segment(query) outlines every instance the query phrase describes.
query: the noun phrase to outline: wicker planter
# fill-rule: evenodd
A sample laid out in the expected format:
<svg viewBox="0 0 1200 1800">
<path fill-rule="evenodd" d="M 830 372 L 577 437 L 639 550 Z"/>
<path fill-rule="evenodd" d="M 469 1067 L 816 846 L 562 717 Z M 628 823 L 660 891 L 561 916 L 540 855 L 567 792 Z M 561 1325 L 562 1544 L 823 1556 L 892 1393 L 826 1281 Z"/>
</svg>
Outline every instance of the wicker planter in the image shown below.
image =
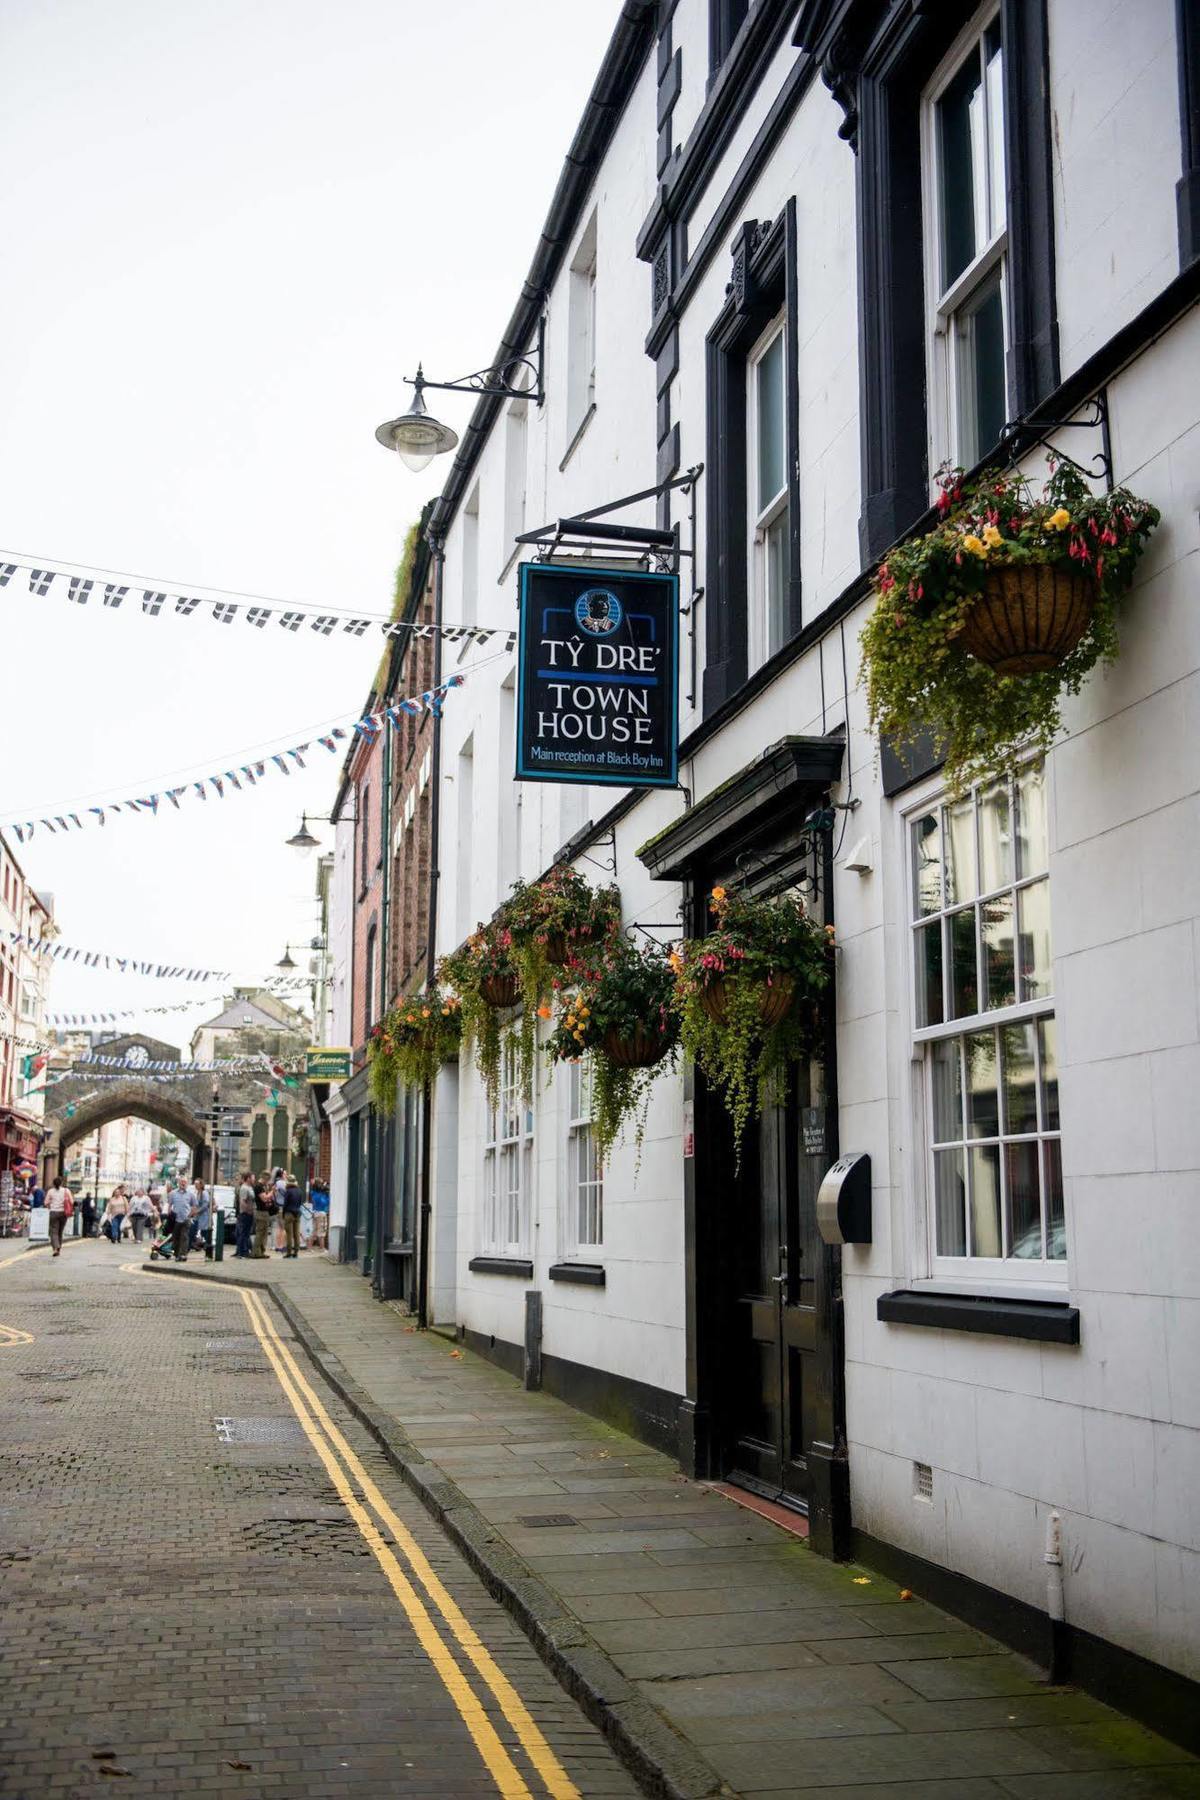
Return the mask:
<svg viewBox="0 0 1200 1800">
<path fill-rule="evenodd" d="M 661 1061 L 668 1047 L 666 1039 L 658 1033 L 649 1033 L 639 1024 L 631 1036 L 625 1036 L 612 1029 L 605 1033 L 602 1041 L 604 1053 L 611 1062 L 619 1066 L 635 1068 L 652 1066 Z"/>
<path fill-rule="evenodd" d="M 480 982 L 479 991 L 486 1004 L 497 1010 L 508 1009 L 517 1003 L 520 993 L 519 979 L 515 973 L 510 975 L 494 975 L 487 977 Z"/>
<path fill-rule="evenodd" d="M 790 1012 L 794 998 L 794 980 L 791 976 L 775 974 L 769 983 L 763 982 L 759 998 L 759 1018 L 764 1027 L 769 1028 L 779 1023 Z M 700 997 L 702 1006 L 711 1019 L 718 1024 L 723 1023 L 727 1017 L 728 1003 L 726 983 L 724 977 L 718 977 L 705 987 Z"/>
<path fill-rule="evenodd" d="M 1095 598 L 1094 582 L 1088 572 L 1060 564 L 1021 563 L 988 568 L 983 593 L 968 614 L 958 641 L 967 652 L 1000 675 L 1012 676 L 1043 672 L 1057 667 L 1080 641 L 1090 620 Z"/>
</svg>

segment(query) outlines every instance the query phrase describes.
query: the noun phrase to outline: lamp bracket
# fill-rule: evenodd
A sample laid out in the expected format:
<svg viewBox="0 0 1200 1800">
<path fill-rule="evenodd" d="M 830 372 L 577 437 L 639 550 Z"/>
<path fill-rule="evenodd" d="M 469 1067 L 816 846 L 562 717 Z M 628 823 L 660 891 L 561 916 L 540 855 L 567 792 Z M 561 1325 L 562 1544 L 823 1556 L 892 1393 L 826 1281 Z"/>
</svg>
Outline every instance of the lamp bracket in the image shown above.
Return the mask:
<svg viewBox="0 0 1200 1800">
<path fill-rule="evenodd" d="M 1032 415 L 1006 423 L 999 437 L 1012 462 L 1035 447 L 1042 447 L 1059 461 L 1067 463 L 1089 480 L 1104 479 L 1107 491 L 1112 492 L 1114 485 L 1107 388 L 1101 387 L 1088 403 L 1090 416 L 1081 418 L 1043 419 Z M 1086 467 L 1049 441 L 1051 435 L 1065 429 L 1100 430 L 1102 448 L 1092 457 L 1092 466 Z"/>
<path fill-rule="evenodd" d="M 404 379 L 420 394 L 425 388 L 516 400 L 530 400 L 540 408 L 545 401 L 544 374 L 545 314 L 539 316 L 536 349 L 532 356 L 517 356 L 448 382 L 429 380 L 419 365 L 416 377 Z M 534 387 L 518 387 L 513 384 L 513 372 L 522 367 L 534 378 Z"/>
</svg>

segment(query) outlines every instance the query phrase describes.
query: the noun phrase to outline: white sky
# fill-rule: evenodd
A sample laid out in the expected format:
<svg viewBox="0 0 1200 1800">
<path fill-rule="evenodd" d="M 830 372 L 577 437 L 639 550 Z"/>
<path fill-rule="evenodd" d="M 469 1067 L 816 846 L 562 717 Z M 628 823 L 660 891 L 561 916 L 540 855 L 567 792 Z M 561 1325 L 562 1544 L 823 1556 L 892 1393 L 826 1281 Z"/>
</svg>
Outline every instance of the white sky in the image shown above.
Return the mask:
<svg viewBox="0 0 1200 1800">
<path fill-rule="evenodd" d="M 375 425 L 407 407 L 415 363 L 448 380 L 486 364 L 513 307 L 567 148 L 618 13 L 617 0 L 339 0 L 108 0 L 2 0 L 0 154 L 0 550 L 142 573 L 193 591 L 208 586 L 386 613 L 403 535 L 449 464 L 414 477 L 373 442 Z M 162 788 L 171 772 L 205 774 L 358 713 L 383 642 L 214 622 L 210 616 L 143 618 L 137 594 L 118 612 L 31 597 L 21 576 L 0 592 L 0 822 Z M 66 943 L 232 973 L 256 981 L 316 929 L 315 866 L 283 847 L 304 806 L 328 813 L 341 761 L 316 746 L 306 774 L 269 778 L 261 790 L 97 825 L 15 849 L 35 887 L 52 890 Z M 74 968 L 55 970 L 48 1005 L 53 1012 L 136 1008 L 220 991 Z M 209 1008 L 127 1022 L 181 1046 Z M 461 430 L 472 402 L 445 395 L 437 410 Z"/>
</svg>

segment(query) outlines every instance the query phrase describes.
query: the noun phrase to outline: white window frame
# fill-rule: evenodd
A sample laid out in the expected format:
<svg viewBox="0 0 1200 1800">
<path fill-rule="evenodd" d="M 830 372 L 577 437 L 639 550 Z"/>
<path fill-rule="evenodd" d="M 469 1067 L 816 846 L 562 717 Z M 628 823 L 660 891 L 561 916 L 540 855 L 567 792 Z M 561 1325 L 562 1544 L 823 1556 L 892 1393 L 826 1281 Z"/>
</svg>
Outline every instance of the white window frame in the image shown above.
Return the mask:
<svg viewBox="0 0 1200 1800">
<path fill-rule="evenodd" d="M 480 486 L 477 481 L 463 508 L 460 538 L 461 570 L 462 574 L 460 620 L 465 626 L 477 623 L 479 611 L 479 560 Z M 469 647 L 471 639 L 464 639 L 463 649 Z M 460 648 L 460 661 L 463 652 Z"/>
<path fill-rule="evenodd" d="M 970 468 L 991 446 L 971 446 L 978 454 L 967 452 L 960 391 L 960 369 L 973 301 L 999 268 L 1006 374 L 1011 332 L 1008 274 L 1007 195 L 1001 193 L 1004 215 L 988 241 L 945 290 L 942 285 L 943 231 L 942 167 L 938 141 L 937 105 L 971 56 L 979 56 L 979 46 L 986 32 L 1001 19 L 999 6 L 988 0 L 958 37 L 924 91 L 920 118 L 924 272 L 926 302 L 929 456 L 930 476 L 946 461 Z M 990 195 L 995 163 L 987 104 L 983 109 L 986 142 L 985 173 Z M 1003 142 L 999 148 L 1001 187 L 1005 186 L 1007 174 Z M 1006 104 L 1001 78 L 1001 109 Z"/>
<path fill-rule="evenodd" d="M 917 913 L 912 827 L 922 816 L 951 802 L 936 779 L 916 790 L 896 815 L 901 869 L 901 917 L 905 948 L 905 1031 L 910 1053 L 910 1118 L 914 1155 L 909 1159 L 906 1184 L 912 1224 L 911 1261 L 915 1283 L 936 1289 L 1025 1295 L 1061 1300 L 1069 1289 L 1069 1258 L 945 1256 L 937 1252 L 932 1043 L 962 1038 L 979 1031 L 1049 1019 L 1056 1022 L 1058 1078 L 1061 1089 L 1061 1033 L 1057 1000 L 1052 987 L 1048 995 L 923 1026 L 918 1025 L 918 985 L 922 973 L 916 950 L 916 928 L 960 909 L 958 901 L 929 915 Z M 1037 1099 L 1036 1133 L 996 1133 L 1000 1144 L 1037 1138 L 1040 1174 L 1043 1142 L 1062 1139 L 1060 1092 L 1058 1130 L 1044 1126 L 1041 1043 L 1035 1029 L 1035 1088 Z M 1049 877 L 1050 845 L 1054 836 L 1048 780 L 1046 794 L 1047 869 L 1018 876 L 1014 859 L 1013 878 L 997 889 L 977 892 L 972 903 L 978 909 L 996 894 L 1015 893 Z M 1000 1218 L 1002 1234 L 1007 1235 L 1007 1174 L 1001 1154 Z M 976 984 L 982 968 L 978 910 L 976 914 Z M 976 805 L 973 822 L 977 874 L 979 870 L 979 813 Z M 1070 1205 L 1065 1180 L 1063 1201 L 1068 1247 L 1070 1242 Z M 985 1147 L 996 1139 L 963 1139 L 967 1146 Z M 977 796 L 996 784 L 982 781 L 970 791 Z M 1018 918 L 1014 910 L 1014 959 L 1019 945 Z M 951 975 L 943 957 L 943 995 Z M 1031 755 L 1022 766 L 1033 765 L 1039 758 Z M 1043 1208 L 1043 1231 L 1048 1228 L 1048 1216 Z M 943 826 L 943 869 L 946 854 Z"/>
<path fill-rule="evenodd" d="M 504 452 L 504 544 L 504 568 L 499 579 L 503 580 L 521 547 L 514 541 L 525 528 L 527 504 L 528 452 L 528 402 L 522 398 L 510 404 L 505 415 Z"/>
<path fill-rule="evenodd" d="M 568 454 L 596 402 L 596 300 L 597 278 L 597 213 L 593 212 L 581 235 L 569 268 L 567 400 L 566 434 Z"/>
<path fill-rule="evenodd" d="M 750 669 L 759 667 L 786 642 L 786 620 L 780 643 L 772 647 L 770 640 L 767 540 L 771 528 L 788 512 L 790 494 L 787 419 L 787 373 L 789 348 L 786 329 L 786 310 L 782 307 L 751 349 L 746 360 L 747 508 L 749 570 L 748 574 L 749 592 L 748 646 Z M 759 463 L 758 368 L 778 338 L 782 340 L 781 371 L 782 382 L 781 413 L 783 430 L 782 487 L 760 508 L 758 503 Z M 788 600 L 785 577 L 785 591 L 779 598 L 785 616 Z"/>
<path fill-rule="evenodd" d="M 592 1085 L 594 1072 L 590 1057 L 566 1064 L 567 1080 L 566 1176 L 560 1241 L 562 1260 L 596 1262 L 602 1258 L 604 1243 L 604 1169 L 596 1154 L 593 1131 Z"/>
<path fill-rule="evenodd" d="M 532 1099 L 522 1093 L 517 1033 L 510 1029 L 502 1037 L 499 1103 L 494 1111 L 485 1106 L 481 1231 L 481 1253 L 497 1256 L 529 1259 L 531 1230 L 534 1139 L 534 1116 Z"/>
</svg>

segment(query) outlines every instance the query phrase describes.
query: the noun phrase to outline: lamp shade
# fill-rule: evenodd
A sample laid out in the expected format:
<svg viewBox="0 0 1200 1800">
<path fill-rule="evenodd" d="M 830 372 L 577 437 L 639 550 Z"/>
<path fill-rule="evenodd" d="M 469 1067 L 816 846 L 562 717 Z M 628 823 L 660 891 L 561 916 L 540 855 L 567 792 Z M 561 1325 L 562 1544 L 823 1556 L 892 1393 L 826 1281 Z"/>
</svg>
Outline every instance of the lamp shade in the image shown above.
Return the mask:
<svg viewBox="0 0 1200 1800">
<path fill-rule="evenodd" d="M 283 956 L 276 965 L 278 969 L 286 971 L 294 970 L 297 966 L 291 957 L 289 949 L 285 946 L 285 951 Z"/>
<path fill-rule="evenodd" d="M 419 373 L 412 402 L 408 413 L 378 426 L 375 434 L 377 441 L 398 454 L 405 466 L 418 473 L 431 462 L 434 456 L 452 450 L 458 444 L 458 434 L 427 413 L 423 397 L 423 386 Z"/>
<path fill-rule="evenodd" d="M 312 850 L 318 848 L 318 841 L 312 833 L 308 830 L 306 812 L 302 817 L 300 829 L 285 841 L 287 846 L 296 850 L 300 855 L 304 856 Z"/>
</svg>

